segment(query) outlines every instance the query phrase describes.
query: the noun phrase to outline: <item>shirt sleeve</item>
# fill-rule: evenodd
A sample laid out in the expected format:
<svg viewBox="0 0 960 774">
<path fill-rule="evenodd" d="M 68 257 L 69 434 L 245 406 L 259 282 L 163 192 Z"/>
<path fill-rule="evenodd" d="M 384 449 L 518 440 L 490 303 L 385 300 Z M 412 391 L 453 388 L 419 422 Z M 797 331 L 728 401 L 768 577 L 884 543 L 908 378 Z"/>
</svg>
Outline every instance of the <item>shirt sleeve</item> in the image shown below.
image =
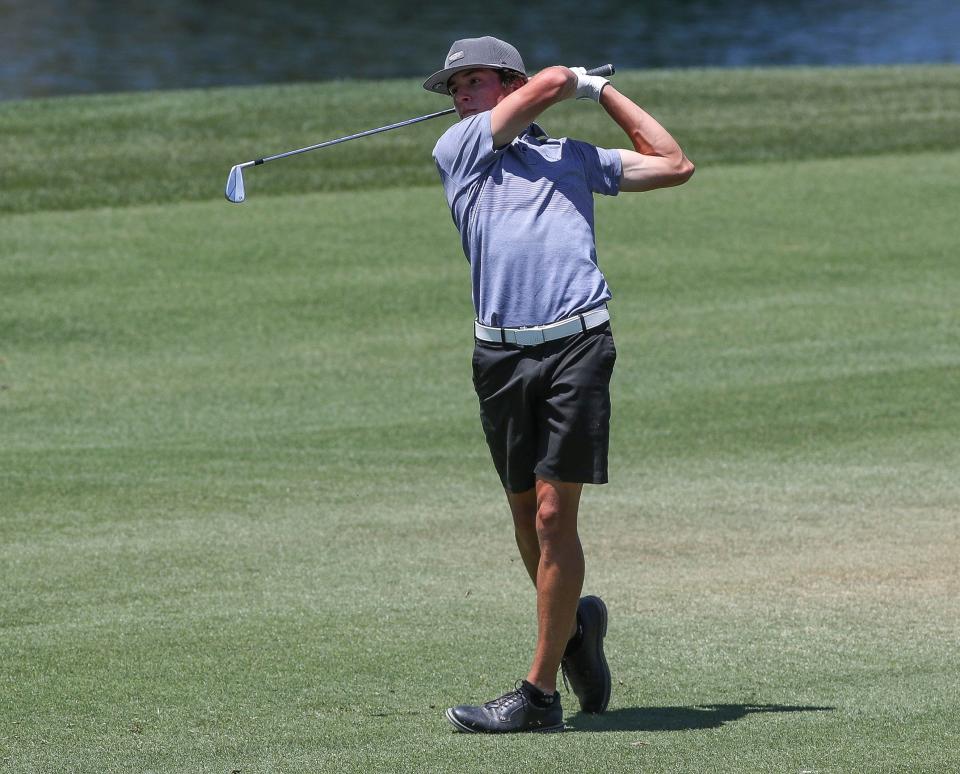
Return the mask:
<svg viewBox="0 0 960 774">
<path fill-rule="evenodd" d="M 457 192 L 462 190 L 478 179 L 496 159 L 498 152 L 493 146 L 490 111 L 486 111 L 463 119 L 447 130 L 437 142 L 433 152 L 433 156 L 446 192 L 448 201 L 452 202 Z"/>
<path fill-rule="evenodd" d="M 570 141 L 582 160 L 586 180 L 592 192 L 603 195 L 615 196 L 619 193 L 622 174 L 622 161 L 619 151 L 597 147 L 585 142 L 573 140 Z"/>
</svg>

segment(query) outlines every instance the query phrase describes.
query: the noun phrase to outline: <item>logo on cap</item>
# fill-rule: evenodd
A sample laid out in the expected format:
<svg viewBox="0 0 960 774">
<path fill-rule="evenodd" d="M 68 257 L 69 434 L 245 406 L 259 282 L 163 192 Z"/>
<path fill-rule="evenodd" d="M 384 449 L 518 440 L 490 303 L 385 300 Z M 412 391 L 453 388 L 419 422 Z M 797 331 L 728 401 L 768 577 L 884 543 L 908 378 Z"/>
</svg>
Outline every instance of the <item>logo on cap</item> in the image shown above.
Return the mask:
<svg viewBox="0 0 960 774">
<path fill-rule="evenodd" d="M 462 50 L 457 52 L 453 53 L 448 56 L 447 63 L 448 67 L 452 63 L 464 57 L 464 53 Z"/>
</svg>

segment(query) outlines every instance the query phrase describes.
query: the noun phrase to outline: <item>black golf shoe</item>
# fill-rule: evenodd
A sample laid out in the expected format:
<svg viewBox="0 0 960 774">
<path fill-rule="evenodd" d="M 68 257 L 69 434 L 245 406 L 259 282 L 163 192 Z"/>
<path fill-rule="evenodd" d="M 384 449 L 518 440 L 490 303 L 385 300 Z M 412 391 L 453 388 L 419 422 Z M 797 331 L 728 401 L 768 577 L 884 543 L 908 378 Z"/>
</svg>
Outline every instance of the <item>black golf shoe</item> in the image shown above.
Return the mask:
<svg viewBox="0 0 960 774">
<path fill-rule="evenodd" d="M 597 714 L 605 711 L 609 702 L 611 691 L 611 678 L 609 668 L 604 655 L 603 642 L 607 629 L 607 608 L 603 601 L 595 596 L 586 596 L 579 600 L 577 612 L 578 632 L 568 645 L 561 664 L 563 674 L 579 701 L 583 712 Z"/>
<path fill-rule="evenodd" d="M 559 692 L 554 694 L 548 706 L 538 706 L 543 701 L 538 699 L 539 691 L 525 680 L 520 680 L 514 690 L 481 706 L 460 705 L 446 710 L 446 717 L 459 732 L 473 733 L 559 732 L 564 730 L 563 715 Z"/>
</svg>

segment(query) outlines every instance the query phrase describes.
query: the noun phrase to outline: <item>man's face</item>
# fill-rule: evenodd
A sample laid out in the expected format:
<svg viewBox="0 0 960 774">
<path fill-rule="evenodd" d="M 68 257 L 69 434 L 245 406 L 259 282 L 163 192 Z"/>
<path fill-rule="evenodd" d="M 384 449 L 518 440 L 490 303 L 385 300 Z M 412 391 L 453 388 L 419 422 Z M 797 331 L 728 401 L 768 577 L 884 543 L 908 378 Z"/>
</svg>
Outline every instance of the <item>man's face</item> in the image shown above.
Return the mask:
<svg viewBox="0 0 960 774">
<path fill-rule="evenodd" d="M 512 86 L 506 87 L 502 84 L 499 71 L 484 68 L 457 72 L 448 80 L 448 87 L 458 114 L 461 118 L 491 109 L 516 88 Z"/>
</svg>

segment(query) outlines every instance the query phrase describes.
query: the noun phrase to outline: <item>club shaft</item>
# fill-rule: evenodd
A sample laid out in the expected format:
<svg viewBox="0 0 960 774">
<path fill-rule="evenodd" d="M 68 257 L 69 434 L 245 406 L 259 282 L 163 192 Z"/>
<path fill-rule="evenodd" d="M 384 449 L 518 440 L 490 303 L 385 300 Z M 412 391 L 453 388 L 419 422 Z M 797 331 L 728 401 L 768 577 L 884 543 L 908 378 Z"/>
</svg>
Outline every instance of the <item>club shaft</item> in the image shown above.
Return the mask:
<svg viewBox="0 0 960 774">
<path fill-rule="evenodd" d="M 256 165 L 298 154 L 319 149 L 363 137 L 399 128 L 453 113 L 455 109 L 451 108 L 445 110 L 406 120 L 378 128 L 367 130 L 343 137 L 323 142 L 256 160 L 252 163 Z"/>
<path fill-rule="evenodd" d="M 455 112 L 455 107 L 402 121 L 381 127 L 360 132 L 350 135 L 301 148 L 254 160 L 241 165 L 242 167 L 257 165 L 306 152 L 315 150 L 371 135 L 399 128 L 450 114 Z M 587 70 L 587 74 L 592 75 L 608 76 L 614 74 L 615 70 L 613 64 L 609 64 Z"/>
</svg>

